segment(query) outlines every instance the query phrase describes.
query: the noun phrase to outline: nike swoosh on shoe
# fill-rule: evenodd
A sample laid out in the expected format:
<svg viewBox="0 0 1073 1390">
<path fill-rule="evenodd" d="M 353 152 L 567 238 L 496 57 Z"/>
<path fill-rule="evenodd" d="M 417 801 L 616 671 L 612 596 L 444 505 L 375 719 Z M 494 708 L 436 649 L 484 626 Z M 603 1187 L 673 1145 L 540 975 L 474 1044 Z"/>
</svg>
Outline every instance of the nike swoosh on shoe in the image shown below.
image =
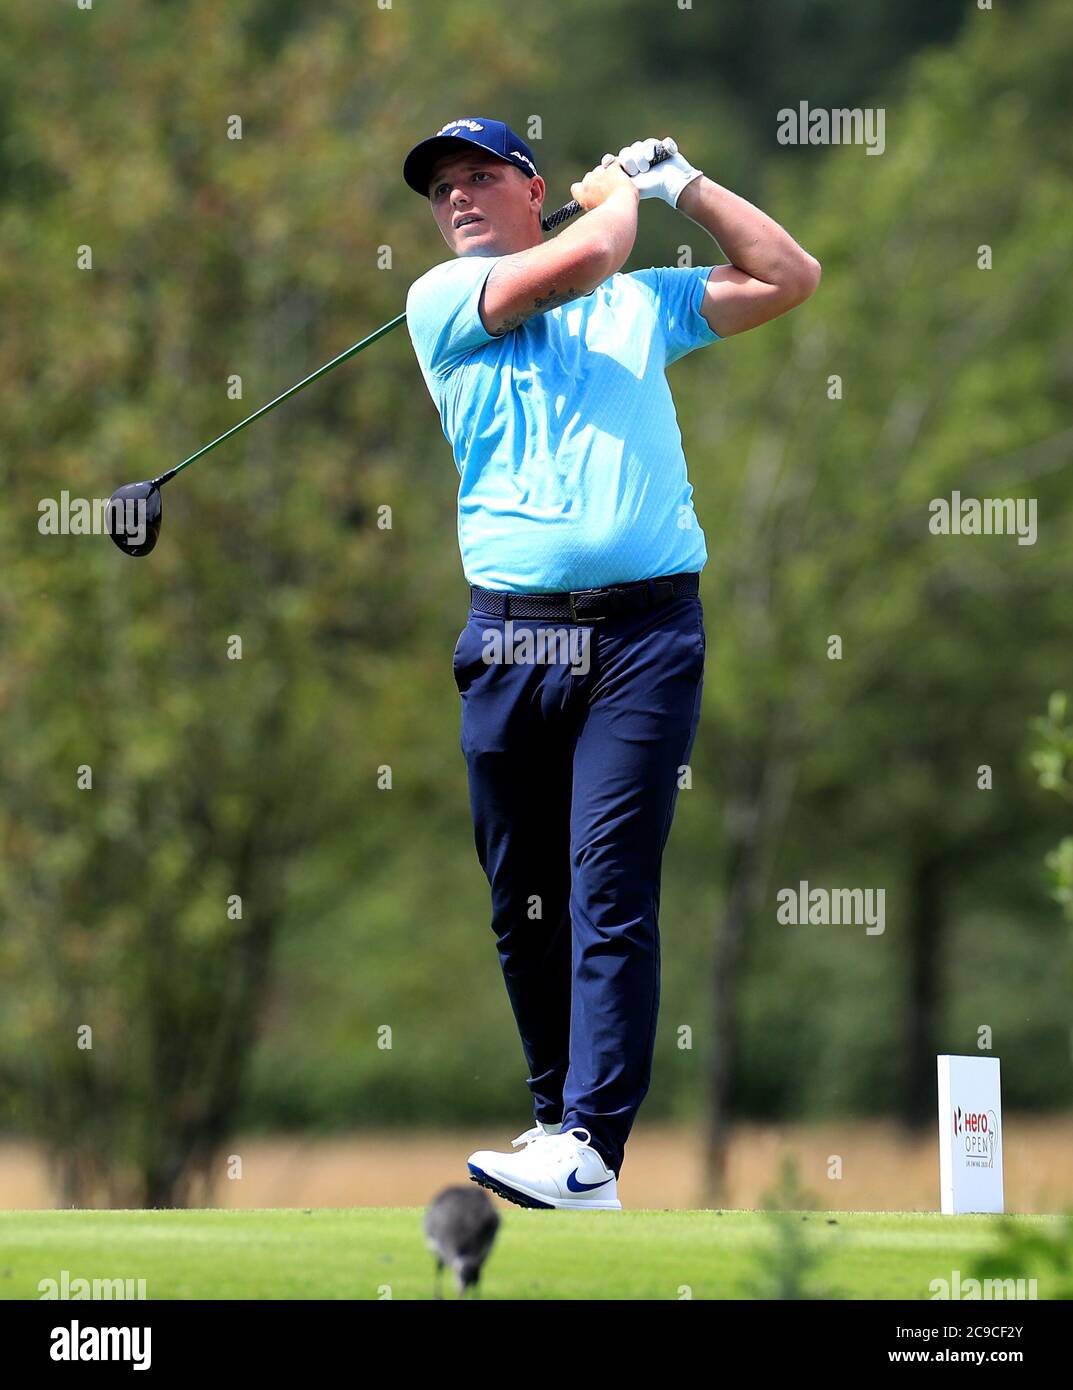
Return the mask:
<svg viewBox="0 0 1073 1390">
<path fill-rule="evenodd" d="M 610 1178 L 597 1183 L 589 1184 L 583 1183 L 577 1180 L 577 1176 L 578 1169 L 575 1168 L 572 1173 L 568 1176 L 566 1184 L 568 1190 L 572 1192 L 579 1193 L 590 1191 L 602 1187 L 612 1180 Z"/>
</svg>

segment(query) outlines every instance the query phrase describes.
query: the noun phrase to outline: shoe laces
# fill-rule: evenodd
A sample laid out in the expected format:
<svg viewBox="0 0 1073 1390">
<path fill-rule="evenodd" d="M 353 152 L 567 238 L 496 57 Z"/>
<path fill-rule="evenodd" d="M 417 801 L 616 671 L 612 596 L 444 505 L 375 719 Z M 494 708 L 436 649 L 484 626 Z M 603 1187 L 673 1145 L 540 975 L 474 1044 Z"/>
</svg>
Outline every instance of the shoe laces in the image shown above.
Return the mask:
<svg viewBox="0 0 1073 1390">
<path fill-rule="evenodd" d="M 542 1136 L 543 1142 L 540 1153 L 541 1159 L 545 1161 L 545 1166 L 552 1167 L 573 1155 L 579 1147 L 591 1147 L 591 1133 L 583 1128 L 578 1127 L 559 1134 Z M 577 1138 L 582 1134 L 584 1139 Z"/>
<path fill-rule="evenodd" d="M 546 1138 L 553 1137 L 548 1135 L 538 1124 L 511 1141 L 513 1147 L 518 1147 L 523 1145 L 527 1146 Z"/>
</svg>

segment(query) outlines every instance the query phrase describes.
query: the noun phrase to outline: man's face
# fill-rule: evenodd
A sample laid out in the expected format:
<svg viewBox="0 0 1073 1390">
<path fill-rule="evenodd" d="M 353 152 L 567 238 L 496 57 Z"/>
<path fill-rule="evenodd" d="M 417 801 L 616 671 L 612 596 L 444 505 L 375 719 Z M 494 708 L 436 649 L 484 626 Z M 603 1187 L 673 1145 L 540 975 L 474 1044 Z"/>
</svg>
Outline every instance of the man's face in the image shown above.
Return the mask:
<svg viewBox="0 0 1073 1390">
<path fill-rule="evenodd" d="M 487 152 L 478 149 L 445 154 L 432 168 L 429 187 L 430 205 L 444 240 L 455 254 L 487 256 L 508 254 L 541 243 L 540 212 L 545 186 L 539 175 L 531 179 L 515 166 Z"/>
</svg>

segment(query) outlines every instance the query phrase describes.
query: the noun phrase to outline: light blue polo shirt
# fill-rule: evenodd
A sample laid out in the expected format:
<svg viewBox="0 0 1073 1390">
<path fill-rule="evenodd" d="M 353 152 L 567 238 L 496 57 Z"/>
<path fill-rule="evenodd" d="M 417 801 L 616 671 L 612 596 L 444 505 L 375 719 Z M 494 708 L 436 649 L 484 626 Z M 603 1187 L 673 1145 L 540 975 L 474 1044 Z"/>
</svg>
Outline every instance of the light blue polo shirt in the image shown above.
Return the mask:
<svg viewBox="0 0 1073 1390">
<path fill-rule="evenodd" d="M 406 303 L 408 332 L 461 478 L 458 497 L 458 537 L 466 581 L 491 589 L 521 592 L 560 592 L 702 569 L 707 559 L 704 535 L 696 518 L 678 422 L 664 368 L 690 351 L 719 340 L 699 311 L 710 267 L 660 267 L 613 275 L 588 295 L 530 318 L 518 328 L 496 338 L 485 330 L 477 310 L 485 279 L 500 257 L 470 256 L 439 264 L 411 284 Z"/>
</svg>

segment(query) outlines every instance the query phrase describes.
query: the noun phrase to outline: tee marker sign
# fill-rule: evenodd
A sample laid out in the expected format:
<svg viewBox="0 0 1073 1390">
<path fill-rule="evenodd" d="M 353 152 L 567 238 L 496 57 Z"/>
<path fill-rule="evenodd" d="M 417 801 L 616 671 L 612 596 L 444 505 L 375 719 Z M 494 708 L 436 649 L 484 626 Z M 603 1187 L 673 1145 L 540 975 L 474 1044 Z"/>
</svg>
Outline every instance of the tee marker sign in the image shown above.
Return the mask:
<svg viewBox="0 0 1073 1390">
<path fill-rule="evenodd" d="M 1000 1080 L 1000 1061 L 996 1058 L 942 1055 L 937 1057 L 941 1212 L 945 1214 L 970 1213 L 1000 1213 L 1004 1212 Z"/>
</svg>

